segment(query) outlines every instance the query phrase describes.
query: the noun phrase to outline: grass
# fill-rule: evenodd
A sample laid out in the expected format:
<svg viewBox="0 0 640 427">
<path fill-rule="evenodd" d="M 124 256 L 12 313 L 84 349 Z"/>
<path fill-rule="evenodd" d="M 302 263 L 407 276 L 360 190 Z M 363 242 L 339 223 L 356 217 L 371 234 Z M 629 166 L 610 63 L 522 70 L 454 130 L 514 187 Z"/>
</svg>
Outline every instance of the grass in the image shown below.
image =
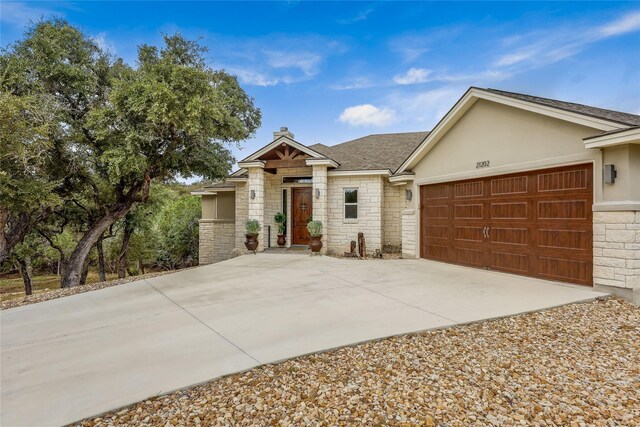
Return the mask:
<svg viewBox="0 0 640 427">
<path fill-rule="evenodd" d="M 6 300 L 25 297 L 23 280 L 19 274 L 10 274 L 0 275 L 0 300 Z M 59 276 L 52 274 L 35 274 L 32 278 L 32 285 L 34 294 L 42 291 L 54 289 L 59 289 Z M 99 280 L 98 270 L 90 270 L 87 279 L 87 284 L 97 283 Z M 117 279 L 117 273 L 107 273 L 106 276 L 107 281 Z"/>
</svg>

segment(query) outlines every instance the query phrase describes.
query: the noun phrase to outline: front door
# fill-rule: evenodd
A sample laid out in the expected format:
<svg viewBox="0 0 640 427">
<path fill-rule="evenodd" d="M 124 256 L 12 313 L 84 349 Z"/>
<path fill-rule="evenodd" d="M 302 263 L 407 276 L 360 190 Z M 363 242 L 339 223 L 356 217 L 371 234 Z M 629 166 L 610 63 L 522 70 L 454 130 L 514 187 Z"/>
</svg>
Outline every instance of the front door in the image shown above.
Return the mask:
<svg viewBox="0 0 640 427">
<path fill-rule="evenodd" d="M 308 245 L 309 241 L 309 236 L 307 228 L 308 221 L 312 214 L 312 188 L 309 187 L 305 188 L 292 188 L 292 244 Z"/>
</svg>

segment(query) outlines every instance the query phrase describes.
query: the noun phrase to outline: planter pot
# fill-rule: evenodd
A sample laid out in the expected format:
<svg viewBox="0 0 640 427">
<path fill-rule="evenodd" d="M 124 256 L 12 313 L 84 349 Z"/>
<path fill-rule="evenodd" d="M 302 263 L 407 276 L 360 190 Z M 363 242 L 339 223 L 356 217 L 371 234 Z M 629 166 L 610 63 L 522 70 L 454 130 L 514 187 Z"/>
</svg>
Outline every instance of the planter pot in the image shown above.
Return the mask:
<svg viewBox="0 0 640 427">
<path fill-rule="evenodd" d="M 278 235 L 277 238 L 277 244 L 282 247 L 286 245 L 286 236 L 284 235 Z"/>
<path fill-rule="evenodd" d="M 310 247 L 312 251 L 312 252 L 316 253 L 320 251 L 323 245 L 322 240 L 321 242 L 322 236 L 323 235 L 318 235 L 320 236 L 310 236 L 309 248 Z"/>
<path fill-rule="evenodd" d="M 250 251 L 252 251 L 255 253 L 258 246 L 258 239 L 257 241 L 258 235 L 256 234 L 247 234 L 245 235 L 246 239 L 245 244 L 246 248 Z"/>
</svg>

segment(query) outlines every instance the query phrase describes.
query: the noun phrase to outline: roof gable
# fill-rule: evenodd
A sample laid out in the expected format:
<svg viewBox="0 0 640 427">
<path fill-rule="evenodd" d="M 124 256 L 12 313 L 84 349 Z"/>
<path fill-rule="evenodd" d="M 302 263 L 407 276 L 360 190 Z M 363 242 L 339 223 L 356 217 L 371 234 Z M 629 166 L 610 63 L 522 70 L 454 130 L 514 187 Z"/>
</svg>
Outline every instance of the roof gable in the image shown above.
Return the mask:
<svg viewBox="0 0 640 427">
<path fill-rule="evenodd" d="M 407 157 L 397 170 L 397 174 L 409 170 L 415 166 L 429 151 L 479 99 L 483 99 L 494 102 L 581 125 L 606 132 L 626 127 L 623 122 L 612 120 L 612 115 L 604 113 L 615 113 L 627 116 L 625 120 L 634 120 L 633 117 L 640 117 L 623 113 L 619 113 L 587 106 L 542 98 L 533 97 L 490 89 L 483 89 L 471 87 L 458 101 L 437 124 L 431 132 L 417 148 Z"/>
<path fill-rule="evenodd" d="M 280 136 L 270 143 L 247 157 L 238 163 L 253 161 L 256 160 L 260 160 L 261 157 L 280 146 L 285 145 L 307 155 L 312 158 L 327 158 L 324 155 L 286 136 Z"/>
</svg>

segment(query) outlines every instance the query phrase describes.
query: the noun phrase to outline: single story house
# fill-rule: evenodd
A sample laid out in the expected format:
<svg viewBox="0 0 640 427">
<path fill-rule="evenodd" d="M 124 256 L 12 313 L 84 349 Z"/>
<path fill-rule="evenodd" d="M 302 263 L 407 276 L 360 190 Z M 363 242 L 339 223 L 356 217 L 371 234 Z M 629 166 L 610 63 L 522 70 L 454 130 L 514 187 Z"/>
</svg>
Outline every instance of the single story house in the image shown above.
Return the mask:
<svg viewBox="0 0 640 427">
<path fill-rule="evenodd" d="M 324 223 L 323 251 L 344 253 L 360 231 L 365 235 L 367 252 L 397 250 L 406 258 L 421 258 L 591 286 L 640 301 L 640 116 L 632 114 L 500 90 L 471 87 L 431 131 L 372 135 L 335 145 L 304 145 L 286 127 L 275 133 L 271 142 L 238 163 L 239 169 L 222 182 L 193 193 L 202 196 L 202 218 L 200 222 L 200 263 L 205 264 L 230 258 L 235 249 L 244 251 L 244 222 L 256 218 L 262 226 L 259 251 L 276 246 L 277 228 L 273 218 L 278 211 L 286 214 L 287 245 L 305 245 L 308 241 L 306 226 L 309 216 Z"/>
</svg>

